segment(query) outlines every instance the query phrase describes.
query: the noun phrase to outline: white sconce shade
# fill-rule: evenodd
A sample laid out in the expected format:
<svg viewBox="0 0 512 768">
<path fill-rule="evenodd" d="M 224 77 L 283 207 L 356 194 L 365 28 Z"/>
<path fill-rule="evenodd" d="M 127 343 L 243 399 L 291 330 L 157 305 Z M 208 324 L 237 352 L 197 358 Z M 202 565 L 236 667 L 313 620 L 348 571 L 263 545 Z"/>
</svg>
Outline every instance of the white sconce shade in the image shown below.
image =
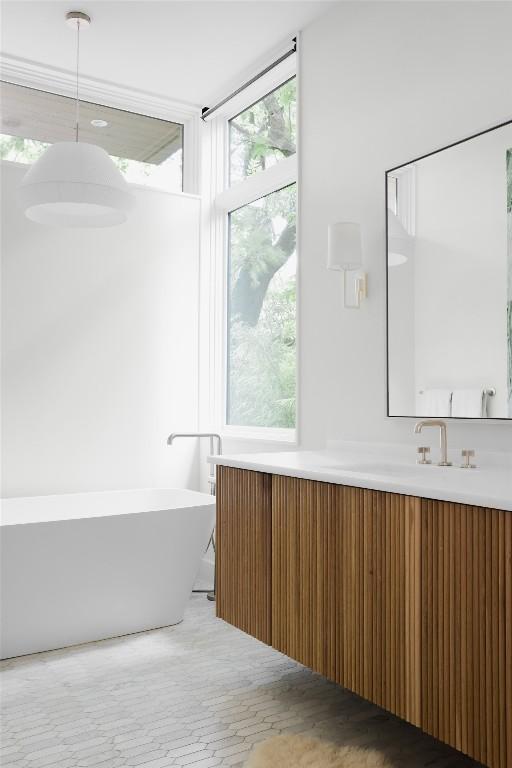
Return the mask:
<svg viewBox="0 0 512 768">
<path fill-rule="evenodd" d="M 20 203 L 27 217 L 36 222 L 52 226 L 73 227 L 105 227 L 123 223 L 134 203 L 134 197 L 122 175 L 105 150 L 98 146 L 80 142 L 61 142 L 51 145 L 25 175 L 18 191 Z"/>
<path fill-rule="evenodd" d="M 412 250 L 412 239 L 405 229 L 403 225 L 394 212 L 388 209 L 388 267 L 398 266 L 405 263 L 411 254 Z"/>
<path fill-rule="evenodd" d="M 329 225 L 328 230 L 328 269 L 337 270 L 356 270 L 361 268 L 362 264 L 362 252 L 360 224 L 351 222 L 337 222 Z"/>
<path fill-rule="evenodd" d="M 367 296 L 367 275 L 362 269 L 362 248 L 360 224 L 353 222 L 338 222 L 328 225 L 328 269 L 355 273 L 350 282 L 344 274 L 344 308 L 360 309 L 361 300 Z"/>
</svg>

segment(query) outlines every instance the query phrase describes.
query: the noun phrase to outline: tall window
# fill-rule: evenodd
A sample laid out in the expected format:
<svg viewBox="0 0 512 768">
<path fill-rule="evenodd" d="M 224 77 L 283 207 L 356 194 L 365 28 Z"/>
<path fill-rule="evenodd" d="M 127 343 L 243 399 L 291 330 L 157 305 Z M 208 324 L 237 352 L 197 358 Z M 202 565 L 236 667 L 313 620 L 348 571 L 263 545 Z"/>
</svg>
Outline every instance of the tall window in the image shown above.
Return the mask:
<svg viewBox="0 0 512 768">
<path fill-rule="evenodd" d="M 228 218 L 227 301 L 225 403 L 225 425 L 230 428 L 294 430 L 296 425 L 296 196 L 296 80 L 292 78 L 228 121 L 229 133 L 229 204 L 226 211 Z"/>
<path fill-rule="evenodd" d="M 231 213 L 229 217 L 228 322 L 227 423 L 233 425 L 288 428 L 295 428 L 296 401 L 296 184 L 271 193 Z"/>
</svg>

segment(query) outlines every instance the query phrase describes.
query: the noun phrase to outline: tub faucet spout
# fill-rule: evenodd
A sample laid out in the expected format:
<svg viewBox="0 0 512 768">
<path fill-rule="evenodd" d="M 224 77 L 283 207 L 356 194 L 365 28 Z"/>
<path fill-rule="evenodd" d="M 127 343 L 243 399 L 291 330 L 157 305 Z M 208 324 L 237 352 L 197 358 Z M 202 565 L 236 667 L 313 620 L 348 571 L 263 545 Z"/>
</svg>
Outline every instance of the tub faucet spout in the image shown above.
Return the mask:
<svg viewBox="0 0 512 768">
<path fill-rule="evenodd" d="M 197 438 L 208 437 L 210 440 L 210 453 L 220 455 L 222 454 L 222 437 L 217 433 L 201 433 L 171 433 L 167 440 L 167 445 L 172 445 L 176 438 Z M 215 451 L 214 441 L 218 442 Z"/>
</svg>

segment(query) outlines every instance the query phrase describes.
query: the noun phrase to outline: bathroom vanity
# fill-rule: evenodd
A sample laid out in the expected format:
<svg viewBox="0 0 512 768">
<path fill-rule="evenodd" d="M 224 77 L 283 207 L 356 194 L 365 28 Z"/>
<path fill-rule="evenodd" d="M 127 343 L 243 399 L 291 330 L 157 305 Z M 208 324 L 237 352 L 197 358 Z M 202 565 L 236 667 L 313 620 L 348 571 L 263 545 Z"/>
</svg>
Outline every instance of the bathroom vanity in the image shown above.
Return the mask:
<svg viewBox="0 0 512 768">
<path fill-rule="evenodd" d="M 512 476 L 510 466 L 473 470 L 370 462 L 353 465 L 328 454 L 299 452 L 216 457 L 218 468 L 217 525 L 217 616 L 490 767 L 505 768 L 512 765 Z"/>
</svg>

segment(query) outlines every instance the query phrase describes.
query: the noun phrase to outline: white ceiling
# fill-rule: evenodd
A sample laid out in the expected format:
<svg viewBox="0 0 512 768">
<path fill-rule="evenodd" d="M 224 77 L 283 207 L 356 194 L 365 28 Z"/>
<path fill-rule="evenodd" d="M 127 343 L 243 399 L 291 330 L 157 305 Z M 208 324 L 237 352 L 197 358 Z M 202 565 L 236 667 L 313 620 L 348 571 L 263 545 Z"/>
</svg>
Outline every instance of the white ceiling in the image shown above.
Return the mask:
<svg viewBox="0 0 512 768">
<path fill-rule="evenodd" d="M 8 0 L 2 3 L 1 52 L 66 71 L 73 71 L 75 58 L 75 35 L 63 21 L 67 10 L 83 10 L 91 16 L 93 24 L 81 37 L 81 71 L 83 75 L 201 106 L 208 106 L 269 52 L 327 10 L 333 0 L 223 0 L 80 0 L 68 2 L 64 0 Z"/>
</svg>

